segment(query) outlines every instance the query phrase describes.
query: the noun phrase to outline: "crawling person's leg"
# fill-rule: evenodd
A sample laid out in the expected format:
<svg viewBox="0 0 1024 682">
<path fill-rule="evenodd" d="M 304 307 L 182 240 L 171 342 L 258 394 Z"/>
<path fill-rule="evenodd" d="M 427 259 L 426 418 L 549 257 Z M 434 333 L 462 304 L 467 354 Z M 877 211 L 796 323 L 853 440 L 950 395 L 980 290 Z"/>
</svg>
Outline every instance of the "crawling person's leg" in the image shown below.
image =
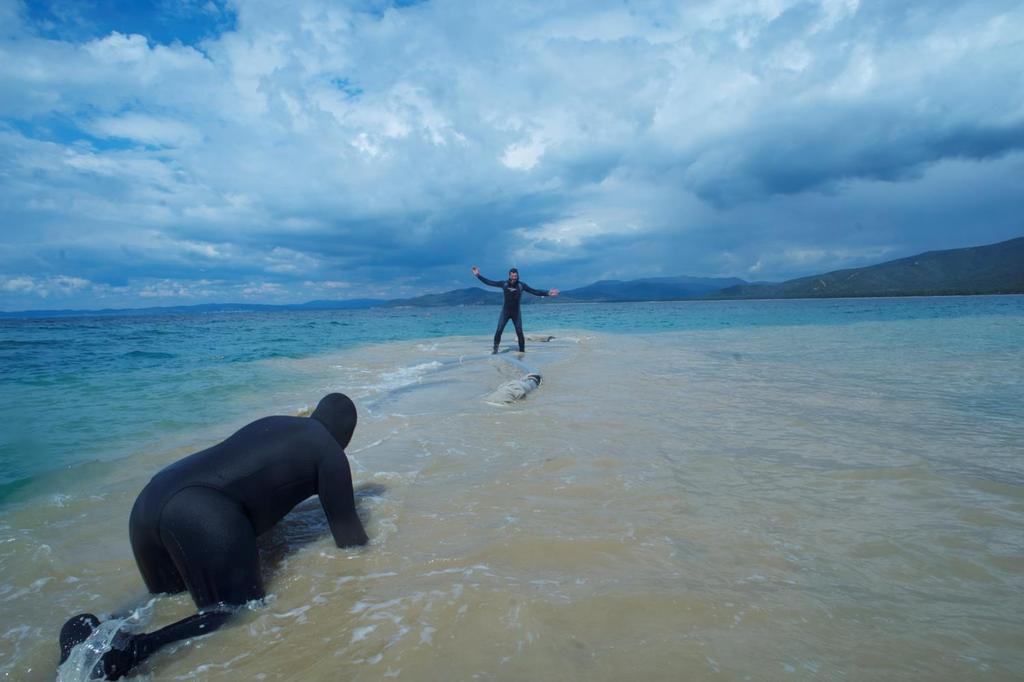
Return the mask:
<svg viewBox="0 0 1024 682">
<path fill-rule="evenodd" d="M 251 521 L 242 506 L 220 491 L 204 487 L 192 486 L 177 492 L 164 506 L 160 522 L 160 534 L 162 542 L 197 606 L 201 609 L 219 604 L 239 606 L 264 596 L 256 537 Z"/>
<path fill-rule="evenodd" d="M 174 494 L 163 507 L 159 522 L 159 538 L 168 558 L 188 589 L 200 612 L 152 633 L 128 634 L 100 659 L 96 672 L 109 679 L 118 679 L 162 647 L 170 643 L 211 633 L 226 623 L 237 608 L 264 595 L 259 566 L 256 538 L 250 521 L 238 504 L 221 492 L 206 487 L 188 487 Z M 72 648 L 85 639 L 100 622 L 93 615 L 84 614 L 68 620 L 61 632 L 62 663 Z M 140 562 L 140 570 L 146 575 Z"/>
</svg>

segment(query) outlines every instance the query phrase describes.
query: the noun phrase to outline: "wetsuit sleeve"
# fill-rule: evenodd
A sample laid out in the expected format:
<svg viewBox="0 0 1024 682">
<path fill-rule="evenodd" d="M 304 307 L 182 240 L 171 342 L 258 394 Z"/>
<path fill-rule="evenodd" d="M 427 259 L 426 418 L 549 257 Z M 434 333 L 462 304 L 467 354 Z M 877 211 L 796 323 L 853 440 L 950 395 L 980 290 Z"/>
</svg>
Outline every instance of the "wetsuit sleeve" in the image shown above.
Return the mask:
<svg viewBox="0 0 1024 682">
<path fill-rule="evenodd" d="M 342 547 L 364 544 L 369 541 L 355 508 L 352 479 L 348 460 L 343 451 L 326 455 L 320 465 L 318 475 L 318 493 L 321 504 L 328 520 L 333 537 L 337 546 Z"/>
<path fill-rule="evenodd" d="M 504 282 L 499 281 L 491 280 L 479 274 L 475 276 L 482 282 L 487 285 L 494 287 L 503 288 Z"/>
<path fill-rule="evenodd" d="M 522 282 L 520 282 L 523 289 L 529 293 L 538 296 L 549 296 L 548 290 L 538 290 L 533 288 Z"/>
</svg>

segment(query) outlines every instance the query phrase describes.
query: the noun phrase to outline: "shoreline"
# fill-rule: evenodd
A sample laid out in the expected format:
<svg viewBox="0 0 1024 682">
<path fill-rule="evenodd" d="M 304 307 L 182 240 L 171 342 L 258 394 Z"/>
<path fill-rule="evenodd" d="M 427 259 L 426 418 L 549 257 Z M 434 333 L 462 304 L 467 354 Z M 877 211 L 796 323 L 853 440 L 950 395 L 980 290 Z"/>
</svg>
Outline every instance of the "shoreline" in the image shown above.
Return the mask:
<svg viewBox="0 0 1024 682">
<path fill-rule="evenodd" d="M 55 321 L 73 319 L 94 319 L 196 316 L 221 314 L 232 315 L 279 313 L 349 313 L 355 311 L 382 310 L 435 310 L 449 308 L 501 308 L 500 299 L 493 302 L 416 305 L 384 304 L 369 306 L 305 308 L 300 304 L 252 304 L 216 303 L 182 307 L 176 306 L 137 308 L 65 310 L 56 309 L 0 311 L 0 321 L 13 320 Z M 758 301 L 877 300 L 927 299 L 1024 297 L 1024 291 L 982 293 L 888 294 L 849 296 L 793 296 L 757 297 L 699 297 L 656 299 L 575 300 L 570 298 L 554 301 L 525 301 L 523 305 L 586 305 L 684 303 L 710 303 Z M 199 310 L 190 309 L 208 306 L 212 308 Z M 250 306 L 243 308 L 233 308 L 233 306 Z"/>
<path fill-rule="evenodd" d="M 559 308 L 546 308 L 549 313 L 540 319 L 527 321 L 527 328 L 536 329 L 527 334 L 540 334 L 542 330 L 552 330 L 558 335 L 578 336 L 597 333 L 644 337 L 665 334 L 701 334 L 727 330 L 782 328 L 793 326 L 805 327 L 834 324 L 848 325 L 873 322 L 896 323 L 908 320 L 933 319 L 928 313 L 913 317 L 884 320 L 877 318 L 885 309 L 856 310 L 866 316 L 855 315 L 828 321 L 811 318 L 768 318 L 761 320 L 754 318 L 738 324 L 724 317 L 714 326 L 702 323 L 689 327 L 672 326 L 638 329 L 610 327 L 606 328 L 558 327 L 564 321 Z M 294 383 L 296 377 L 277 374 L 272 368 L 291 364 L 298 366 L 328 362 L 330 358 L 370 347 L 385 347 L 404 344 L 410 347 L 446 341 L 462 341 L 478 345 L 482 350 L 490 345 L 489 335 L 485 333 L 466 334 L 457 330 L 400 339 L 355 339 L 340 347 L 324 349 L 296 357 L 258 357 L 239 363 L 222 366 L 219 371 L 230 372 L 229 376 L 240 376 L 254 368 L 269 368 L 273 384 L 259 389 L 279 395 L 289 383 Z M 157 447 L 161 451 L 176 451 L 191 447 L 199 449 L 212 438 L 225 437 L 231 424 L 238 427 L 250 420 L 270 413 L 265 403 L 254 404 L 250 400 L 248 405 L 237 405 L 229 417 L 200 426 L 184 425 L 172 431 L 155 433 L 154 440 L 171 439 Z M 59 480 L 62 472 L 70 472 L 86 464 L 104 466 L 133 457 L 148 446 L 137 446 L 132 450 L 115 447 L 120 452 L 109 458 L 100 456 L 33 473 L 0 484 L 0 507 L 26 499 L 26 488 L 29 496 L 46 493 L 50 486 L 44 482 L 54 475 Z M 793 308 L 794 299 L 768 299 L 770 305 L 750 300 L 741 301 L 741 307 L 756 313 L 760 305 L 764 311 L 774 311 L 777 307 L 790 305 L 790 310 L 807 311 L 799 306 Z M 695 308 L 713 311 L 715 305 L 722 305 L 723 301 L 662 301 L 648 308 L 655 310 L 677 306 L 682 303 L 701 304 Z M 285 414 L 298 413 L 314 401 L 314 397 L 298 398 L 291 394 L 282 404 Z M 872 297 L 861 299 L 825 299 L 829 301 L 898 301 L 933 302 L 935 297 L 900 297 L 885 299 Z M 944 301 L 963 299 L 980 300 L 1002 300 L 1004 296 L 952 297 L 938 299 Z M 969 317 L 978 312 L 979 319 L 994 311 L 978 310 L 971 306 L 964 311 Z M 509 327 L 503 340 L 507 345 L 514 336 Z M 179 363 L 188 358 L 187 354 L 172 359 L 171 363 Z M 315 382 L 312 377 L 299 377 L 311 385 Z M 362 324 L 373 324 L 371 317 L 363 319 Z M 1018 316 L 1012 310 L 1007 319 L 1014 319 Z M 491 320 L 484 315 L 482 324 L 490 324 Z M 635 304 L 615 304 L 627 309 Z M 473 306 L 473 312 L 489 309 Z M 299 311 L 303 313 L 311 312 L 322 315 L 322 311 Z M 588 316 L 576 321 L 590 321 Z M 287 322 L 289 317 L 282 317 L 280 321 Z M 727 306 L 736 301 L 724 301 Z M 1005 297 L 1012 301 L 1019 297 Z M 590 309 L 597 304 L 586 304 Z M 295 318 L 300 321 L 305 315 Z"/>
<path fill-rule="evenodd" d="M 65 483 L 77 482 L 84 473 L 87 480 L 94 480 L 119 468 L 144 454 L 154 455 L 187 454 L 213 445 L 254 419 L 273 414 L 282 414 L 288 416 L 306 416 L 323 394 L 314 395 L 310 386 L 310 396 L 301 406 L 292 404 L 294 408 L 277 411 L 253 410 L 201 428 L 197 431 L 195 427 L 180 427 L 175 431 L 154 433 L 152 440 L 157 447 L 142 447 L 123 451 L 109 458 L 96 457 L 67 464 L 57 468 L 43 470 L 31 475 L 0 484 L 0 511 L 42 499 L 65 487 Z M 383 349 L 403 347 L 414 348 L 442 341 L 476 343 L 480 346 L 480 359 L 491 356 L 484 349 L 490 347 L 490 338 L 486 336 L 469 336 L 454 334 L 449 336 L 357 343 L 346 348 L 326 350 L 299 358 L 267 358 L 253 361 L 259 363 L 289 361 L 299 364 L 332 364 L 340 358 L 362 350 L 377 348 Z M 290 383 L 288 377 L 282 376 L 280 386 Z M 527 336 L 543 336 L 538 332 L 530 332 Z M 413 365 L 405 368 L 396 367 L 397 371 L 417 367 Z M 508 340 L 503 338 L 503 345 L 508 345 Z M 340 385 L 336 390 L 345 391 Z"/>
</svg>

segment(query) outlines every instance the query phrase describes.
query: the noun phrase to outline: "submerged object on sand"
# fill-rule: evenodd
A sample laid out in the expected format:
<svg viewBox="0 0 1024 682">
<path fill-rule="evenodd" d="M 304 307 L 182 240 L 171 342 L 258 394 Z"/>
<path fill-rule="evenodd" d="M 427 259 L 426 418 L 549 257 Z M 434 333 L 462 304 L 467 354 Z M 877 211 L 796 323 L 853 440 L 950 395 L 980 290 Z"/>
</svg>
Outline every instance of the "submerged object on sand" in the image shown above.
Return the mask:
<svg viewBox="0 0 1024 682">
<path fill-rule="evenodd" d="M 486 403 L 505 404 L 514 402 L 523 398 L 538 387 L 542 380 L 541 373 L 533 369 L 520 360 L 508 355 L 501 355 L 501 359 L 511 364 L 525 373 L 522 377 L 505 382 L 485 398 Z"/>
<path fill-rule="evenodd" d="M 534 373 L 530 373 L 520 379 L 516 379 L 506 382 L 498 387 L 494 392 L 487 396 L 486 401 L 492 403 L 511 403 L 521 399 L 538 387 L 541 382 L 541 375 Z"/>
</svg>

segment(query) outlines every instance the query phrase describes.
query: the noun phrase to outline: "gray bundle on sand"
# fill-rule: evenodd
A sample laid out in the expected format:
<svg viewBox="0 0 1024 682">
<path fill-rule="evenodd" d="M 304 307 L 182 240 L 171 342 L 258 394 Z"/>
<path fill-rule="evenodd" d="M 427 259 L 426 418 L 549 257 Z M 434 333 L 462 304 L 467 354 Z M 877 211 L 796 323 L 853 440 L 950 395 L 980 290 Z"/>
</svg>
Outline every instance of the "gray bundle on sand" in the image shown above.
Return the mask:
<svg viewBox="0 0 1024 682">
<path fill-rule="evenodd" d="M 511 403 L 521 399 L 538 387 L 541 382 L 541 377 L 539 374 L 531 373 L 520 379 L 511 380 L 501 385 L 485 399 L 488 403 Z"/>
<path fill-rule="evenodd" d="M 502 360 L 510 364 L 525 374 L 519 378 L 502 383 L 497 389 L 485 398 L 486 402 L 498 404 L 508 404 L 522 399 L 540 385 L 542 380 L 540 372 L 530 367 L 520 360 L 507 354 L 499 356 Z"/>
</svg>

